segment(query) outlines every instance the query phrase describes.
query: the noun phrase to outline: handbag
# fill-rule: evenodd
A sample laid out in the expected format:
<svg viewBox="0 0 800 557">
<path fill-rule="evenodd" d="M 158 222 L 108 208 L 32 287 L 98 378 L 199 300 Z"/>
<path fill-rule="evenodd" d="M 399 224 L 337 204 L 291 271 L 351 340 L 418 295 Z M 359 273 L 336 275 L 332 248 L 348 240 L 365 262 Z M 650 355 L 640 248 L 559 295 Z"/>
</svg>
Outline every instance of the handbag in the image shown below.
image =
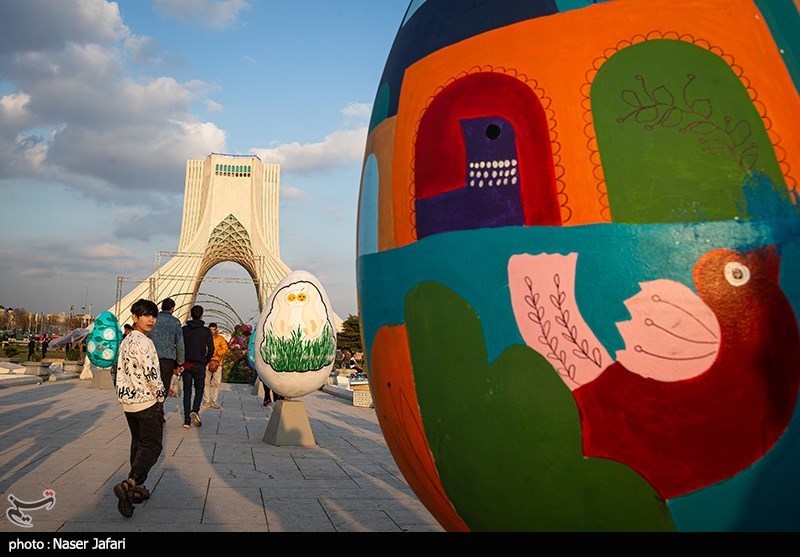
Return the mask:
<svg viewBox="0 0 800 557">
<path fill-rule="evenodd" d="M 215 359 L 212 359 L 209 363 L 207 367 L 208 371 L 212 372 L 212 373 L 218 370 L 219 366 L 219 361 Z"/>
<path fill-rule="evenodd" d="M 171 379 L 169 391 L 169 396 L 174 397 L 179 397 L 182 393 L 182 382 L 181 377 L 177 375 L 173 375 Z"/>
</svg>

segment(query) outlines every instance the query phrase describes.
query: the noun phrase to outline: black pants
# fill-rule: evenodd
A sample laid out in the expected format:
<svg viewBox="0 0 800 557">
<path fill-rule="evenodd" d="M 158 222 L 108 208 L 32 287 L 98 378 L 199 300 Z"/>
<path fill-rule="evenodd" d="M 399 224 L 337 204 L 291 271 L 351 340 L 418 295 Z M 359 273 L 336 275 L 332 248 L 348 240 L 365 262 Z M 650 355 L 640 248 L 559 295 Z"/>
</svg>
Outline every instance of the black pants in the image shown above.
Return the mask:
<svg viewBox="0 0 800 557">
<path fill-rule="evenodd" d="M 149 471 L 156 462 L 162 451 L 163 427 L 164 422 L 162 404 L 157 402 L 152 406 L 139 412 L 125 414 L 131 434 L 131 449 L 130 456 L 131 470 L 128 477 L 135 479 L 136 485 L 143 485 L 147 478 Z"/>
<path fill-rule="evenodd" d="M 206 368 L 204 364 L 195 364 L 187 369 L 185 368 L 182 374 L 183 382 L 184 423 L 189 423 L 189 414 L 192 412 L 199 412 L 204 392 Z M 194 384 L 194 388 L 195 394 L 193 402 L 192 400 L 192 384 Z"/>
<path fill-rule="evenodd" d="M 171 381 L 176 365 L 176 360 L 164 358 L 159 358 L 160 371 L 161 377 L 165 390 L 165 400 L 169 395 Z"/>
</svg>

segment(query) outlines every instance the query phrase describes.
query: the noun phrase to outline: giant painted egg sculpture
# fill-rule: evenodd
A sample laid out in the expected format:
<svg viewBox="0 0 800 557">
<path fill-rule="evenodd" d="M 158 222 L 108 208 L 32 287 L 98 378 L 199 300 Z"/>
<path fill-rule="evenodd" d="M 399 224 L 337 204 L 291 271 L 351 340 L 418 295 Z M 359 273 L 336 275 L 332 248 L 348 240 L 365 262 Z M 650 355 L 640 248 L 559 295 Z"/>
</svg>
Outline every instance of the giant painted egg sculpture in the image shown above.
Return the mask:
<svg viewBox="0 0 800 557">
<path fill-rule="evenodd" d="M 394 458 L 420 499 L 447 530 L 800 530 L 800 415 L 797 411 L 800 359 L 797 312 L 800 307 L 800 221 L 797 191 L 800 150 L 798 9 L 792 0 L 476 0 L 413 0 L 402 23 L 379 86 L 369 131 L 359 201 L 358 290 L 367 360 L 378 418 Z"/>
<path fill-rule="evenodd" d="M 86 340 L 86 350 L 87 356 L 91 363 L 100 368 L 110 368 L 117 361 L 119 353 L 119 348 L 123 335 L 116 316 L 112 313 L 108 311 L 104 311 L 95 319 L 92 329 L 89 333 Z"/>
<path fill-rule="evenodd" d="M 255 362 L 259 377 L 272 391 L 287 398 L 298 398 L 311 393 L 325 384 L 333 367 L 336 343 L 333 322 L 333 312 L 326 291 L 314 275 L 305 271 L 294 271 L 285 277 L 275 288 L 268 299 L 254 334 Z"/>
</svg>

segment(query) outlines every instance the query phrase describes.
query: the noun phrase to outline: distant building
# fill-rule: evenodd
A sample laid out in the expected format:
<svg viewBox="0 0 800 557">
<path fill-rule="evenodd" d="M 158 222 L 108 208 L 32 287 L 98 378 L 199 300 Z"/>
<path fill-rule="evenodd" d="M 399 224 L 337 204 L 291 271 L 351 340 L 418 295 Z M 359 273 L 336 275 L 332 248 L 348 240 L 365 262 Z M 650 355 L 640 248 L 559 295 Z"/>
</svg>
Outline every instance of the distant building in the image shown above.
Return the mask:
<svg viewBox="0 0 800 557">
<path fill-rule="evenodd" d="M 85 328 L 90 326 L 94 320 L 91 314 L 77 314 L 72 317 L 74 321 L 73 326 L 75 328 Z"/>
<path fill-rule="evenodd" d="M 46 321 L 48 324 L 59 325 L 66 325 L 69 319 L 69 313 L 65 312 L 46 314 Z"/>
</svg>

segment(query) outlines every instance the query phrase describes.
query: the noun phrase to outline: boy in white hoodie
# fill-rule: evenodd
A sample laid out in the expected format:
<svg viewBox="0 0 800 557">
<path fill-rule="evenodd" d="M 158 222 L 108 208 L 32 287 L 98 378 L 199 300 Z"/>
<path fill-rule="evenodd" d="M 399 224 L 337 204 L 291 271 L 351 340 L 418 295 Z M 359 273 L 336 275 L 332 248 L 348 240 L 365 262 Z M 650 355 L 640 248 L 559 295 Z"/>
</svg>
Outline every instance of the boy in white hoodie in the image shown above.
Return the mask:
<svg viewBox="0 0 800 557">
<path fill-rule="evenodd" d="M 118 500 L 118 510 L 125 517 L 133 516 L 134 505 L 150 497 L 144 484 L 150 470 L 157 460 L 162 450 L 163 426 L 163 404 L 166 393 L 160 374 L 159 361 L 154 344 L 147 336 L 155 324 L 159 309 L 153 301 L 141 299 L 132 305 L 133 331 L 124 338 L 120 346 L 116 384 L 117 396 L 123 408 L 132 437 L 130 458 L 131 468 L 128 478 L 113 488 Z"/>
</svg>

